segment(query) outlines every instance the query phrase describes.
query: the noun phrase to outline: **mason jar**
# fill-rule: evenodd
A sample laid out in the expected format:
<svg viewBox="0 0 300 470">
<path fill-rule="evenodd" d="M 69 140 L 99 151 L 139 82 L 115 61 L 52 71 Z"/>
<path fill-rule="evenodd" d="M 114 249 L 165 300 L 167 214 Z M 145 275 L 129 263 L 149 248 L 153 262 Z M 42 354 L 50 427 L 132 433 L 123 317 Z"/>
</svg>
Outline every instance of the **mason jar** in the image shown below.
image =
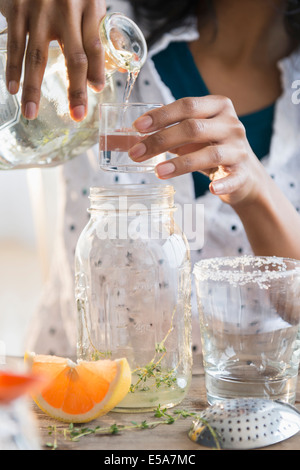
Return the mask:
<svg viewBox="0 0 300 470">
<path fill-rule="evenodd" d="M 141 68 L 146 59 L 147 49 L 143 34 L 134 22 L 122 14 L 118 13 L 112 13 L 104 17 L 100 25 L 99 32 L 100 39 L 105 50 L 105 64 L 106 86 L 102 92 L 97 93 L 88 87 L 88 110 L 86 118 L 79 123 L 72 120 L 69 113 L 68 90 L 68 82 L 65 59 L 57 42 L 51 42 L 48 51 L 48 59 L 41 90 L 41 96 L 38 117 L 34 120 L 27 120 L 21 115 L 22 77 L 19 91 L 16 95 L 12 95 L 7 91 L 5 75 L 7 56 L 7 30 L 0 32 L 0 170 L 55 166 L 64 162 L 83 152 L 97 143 L 99 122 L 98 112 L 98 103 L 114 101 L 116 96 L 112 79 L 112 75 L 117 71 L 133 74 Z"/>
<path fill-rule="evenodd" d="M 132 373 L 132 384 L 126 397 L 114 410 L 134 412 L 153 410 L 158 406 L 171 407 L 181 402 L 187 393 L 191 379 L 192 360 L 191 345 L 191 277 L 190 254 L 187 239 L 174 221 L 174 190 L 171 185 L 116 185 L 90 189 L 90 219 L 79 238 L 75 255 L 77 317 L 78 327 L 78 359 L 89 360 L 127 357 Z"/>
</svg>

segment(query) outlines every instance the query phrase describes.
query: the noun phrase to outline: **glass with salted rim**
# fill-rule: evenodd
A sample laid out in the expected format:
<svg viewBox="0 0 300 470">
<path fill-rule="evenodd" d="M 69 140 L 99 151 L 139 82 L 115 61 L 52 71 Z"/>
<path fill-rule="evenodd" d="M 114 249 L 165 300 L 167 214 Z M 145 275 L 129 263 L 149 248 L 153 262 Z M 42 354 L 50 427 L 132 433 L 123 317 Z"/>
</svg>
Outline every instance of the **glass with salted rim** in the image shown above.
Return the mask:
<svg viewBox="0 0 300 470">
<path fill-rule="evenodd" d="M 300 261 L 273 257 L 242 256 L 208 259 L 196 263 L 193 272 L 195 278 L 200 324 L 207 395 L 210 405 L 223 399 L 245 397 L 278 399 L 291 403 L 295 402 L 300 350 L 300 344 L 298 335 L 300 311 Z"/>
</svg>

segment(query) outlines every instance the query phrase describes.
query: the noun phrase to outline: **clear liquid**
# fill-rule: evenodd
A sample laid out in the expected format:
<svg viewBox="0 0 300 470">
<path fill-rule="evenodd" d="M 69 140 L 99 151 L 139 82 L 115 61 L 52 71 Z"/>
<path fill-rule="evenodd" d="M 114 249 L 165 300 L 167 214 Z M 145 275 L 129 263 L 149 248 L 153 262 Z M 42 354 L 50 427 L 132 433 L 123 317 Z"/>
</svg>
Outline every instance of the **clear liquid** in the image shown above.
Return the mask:
<svg viewBox="0 0 300 470">
<path fill-rule="evenodd" d="M 187 393 L 189 388 L 189 379 L 183 376 L 177 376 L 175 382 L 170 386 L 160 385 L 157 389 L 154 379 L 148 378 L 145 383 L 145 388 L 143 388 L 143 384 L 137 389 L 132 392 L 129 392 L 125 398 L 117 406 L 113 411 L 120 412 L 132 412 L 151 411 L 155 409 L 160 405 L 161 407 L 168 408 L 175 406 L 181 402 Z M 134 384 L 138 381 L 138 377 L 136 374 L 132 374 L 132 383 Z"/>
<path fill-rule="evenodd" d="M 22 116 L 20 108 L 22 90 L 13 98 L 5 91 L 4 72 L 6 61 L 6 52 L 2 51 L 0 55 L 0 76 L 1 86 L 4 94 L 2 98 L 3 102 L 0 106 L 1 114 L 2 106 L 6 111 L 10 102 L 10 116 L 0 115 L 0 135 L 1 139 L 0 154 L 0 169 L 23 168 L 38 166 L 53 166 L 64 162 L 88 149 L 97 142 L 98 134 L 98 108 L 99 100 L 105 100 L 114 93 L 109 86 L 99 95 L 88 89 L 88 115 L 82 123 L 76 123 L 70 118 L 67 89 L 68 85 L 65 68 L 64 58 L 59 49 L 54 47 L 49 49 L 49 58 L 42 85 L 40 105 L 38 118 L 32 121 L 28 121 Z"/>
<path fill-rule="evenodd" d="M 207 398 L 211 404 L 222 399 L 244 397 L 278 399 L 291 403 L 295 402 L 296 389 L 300 350 L 298 337 L 298 326 L 290 326 L 276 330 L 248 335 L 231 335 L 225 333 L 226 327 L 222 330 L 222 335 L 210 332 L 205 335 L 204 348 L 204 360 L 206 380 Z"/>
<path fill-rule="evenodd" d="M 133 88 L 139 74 L 140 70 L 138 68 L 137 70 L 129 71 L 128 70 L 128 75 L 126 85 L 125 87 L 123 100 L 125 104 L 127 104 L 131 95 Z"/>
<path fill-rule="evenodd" d="M 226 374 L 211 370 L 206 371 L 206 380 L 207 396 L 208 402 L 212 404 L 223 399 L 248 397 L 257 398 L 261 398 L 279 400 L 293 404 L 295 404 L 297 379 L 298 375 L 295 371 L 294 375 L 278 376 L 280 372 L 277 368 L 270 368 L 266 373 L 266 375 L 262 374 L 261 377 L 253 376 L 253 371 L 247 363 L 239 366 L 243 373 L 239 375 L 238 367 L 227 368 Z"/>
<path fill-rule="evenodd" d="M 156 165 L 160 162 L 166 160 L 166 154 L 161 154 L 145 161 L 140 163 L 136 163 L 128 156 L 128 150 L 134 145 L 143 139 L 144 137 L 135 132 L 126 131 L 128 132 L 118 132 L 107 135 L 100 135 L 99 146 L 100 144 L 101 158 L 100 168 L 110 171 L 135 172 L 153 172 Z"/>
<path fill-rule="evenodd" d="M 134 240 L 134 250 L 129 238 L 127 242 L 123 240 L 98 240 L 102 243 L 90 251 L 98 256 L 89 261 L 89 265 L 94 267 L 89 281 L 84 273 L 78 271 L 76 278 L 76 293 L 78 317 L 78 334 L 77 355 L 80 360 L 97 360 L 104 357 L 117 358 L 126 357 L 132 371 L 131 390 L 122 403 L 117 407 L 119 411 L 135 411 L 155 409 L 159 404 L 169 407 L 179 403 L 184 397 L 188 390 L 191 374 L 191 353 L 189 341 L 190 315 L 189 296 L 190 292 L 189 263 L 182 267 L 180 279 L 181 290 L 174 305 L 174 286 L 175 282 L 173 268 L 169 266 L 166 259 L 160 264 L 153 260 L 153 256 L 158 256 L 163 261 L 163 255 L 157 243 L 154 250 L 149 250 L 149 243 L 142 240 Z M 98 227 L 96 236 L 102 238 Z"/>
</svg>

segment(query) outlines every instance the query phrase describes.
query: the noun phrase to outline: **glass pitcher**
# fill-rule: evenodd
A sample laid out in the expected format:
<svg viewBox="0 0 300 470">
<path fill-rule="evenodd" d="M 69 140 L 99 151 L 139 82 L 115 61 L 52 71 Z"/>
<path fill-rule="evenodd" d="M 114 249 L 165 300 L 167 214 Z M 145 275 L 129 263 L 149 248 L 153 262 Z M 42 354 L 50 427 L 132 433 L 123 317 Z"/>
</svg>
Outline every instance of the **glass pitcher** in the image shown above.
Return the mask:
<svg viewBox="0 0 300 470">
<path fill-rule="evenodd" d="M 154 410 L 157 406 L 171 407 L 181 402 L 188 390 L 191 379 L 192 358 L 191 349 L 191 316 L 190 295 L 191 291 L 190 252 L 186 238 L 174 221 L 174 188 L 168 185 L 117 185 L 90 189 L 90 220 L 79 238 L 76 251 L 76 297 L 78 321 L 78 359 L 95 360 L 107 357 L 114 358 L 126 357 L 132 370 L 132 383 L 128 396 L 113 410 L 134 412 Z"/>
<path fill-rule="evenodd" d="M 64 57 L 58 44 L 54 41 L 50 44 L 47 64 L 41 90 L 41 96 L 39 112 L 37 119 L 30 121 L 24 118 L 21 113 L 22 80 L 18 95 L 10 95 L 6 88 L 5 75 L 7 54 L 6 50 L 7 38 L 6 29 L 0 35 L 0 170 L 54 166 L 64 162 L 81 153 L 97 143 L 98 137 L 98 103 L 115 101 L 115 93 L 111 75 L 117 71 L 132 73 L 140 69 L 146 60 L 147 48 L 143 34 L 134 22 L 122 14 L 118 13 L 112 13 L 104 17 L 100 25 L 99 34 L 105 50 L 105 63 L 106 85 L 102 93 L 96 93 L 88 87 L 88 116 L 81 122 L 77 123 L 70 119 L 68 97 L 68 83 Z"/>
</svg>

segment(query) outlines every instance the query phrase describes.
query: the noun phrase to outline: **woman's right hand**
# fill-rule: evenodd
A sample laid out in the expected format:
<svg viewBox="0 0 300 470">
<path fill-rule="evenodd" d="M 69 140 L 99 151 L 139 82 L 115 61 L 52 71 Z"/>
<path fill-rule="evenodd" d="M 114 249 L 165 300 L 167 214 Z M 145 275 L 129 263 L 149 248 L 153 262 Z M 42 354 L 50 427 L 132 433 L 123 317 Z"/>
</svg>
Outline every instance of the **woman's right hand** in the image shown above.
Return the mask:
<svg viewBox="0 0 300 470">
<path fill-rule="evenodd" d="M 269 175 L 265 168 L 252 151 L 244 128 L 237 115 L 231 100 L 223 96 L 210 95 L 205 97 L 187 97 L 150 111 L 136 120 L 134 126 L 137 131 L 149 135 L 130 149 L 128 153 L 133 160 L 140 163 L 164 152 L 172 152 L 175 156 L 156 166 L 156 175 L 164 180 L 188 173 L 199 171 L 211 178 L 210 191 L 233 208 L 241 219 L 253 251 L 257 255 L 267 255 L 300 259 L 300 218 L 298 212 Z"/>
<path fill-rule="evenodd" d="M 0 0 L 0 11 L 6 18 L 8 25 L 7 63 L 6 78 L 8 91 L 12 94 L 17 94 L 19 87 L 23 60 L 25 56 L 25 68 L 22 99 L 22 113 L 28 119 L 33 119 L 37 117 L 39 105 L 41 86 L 48 55 L 48 47 L 51 40 L 58 40 L 65 56 L 69 80 L 69 100 L 71 117 L 76 121 L 80 121 L 86 116 L 87 108 L 87 83 L 97 91 L 101 91 L 105 84 L 104 63 L 104 51 L 99 38 L 99 24 L 106 12 L 105 0 Z M 26 38 L 28 33 L 28 47 L 25 55 Z"/>
<path fill-rule="evenodd" d="M 238 205 L 246 207 L 258 198 L 268 176 L 262 165 L 254 154 L 247 139 L 245 129 L 237 115 L 231 100 L 224 96 L 211 95 L 203 97 L 186 97 L 159 108 L 150 111 L 136 120 L 134 125 L 138 132 L 151 134 L 129 150 L 129 154 L 133 160 L 140 162 L 165 152 L 172 152 L 175 157 L 157 165 L 156 173 L 159 178 L 166 179 L 198 171 L 207 175 L 211 180 L 209 188 L 212 193 L 219 196 L 221 200 L 234 207 Z"/>
</svg>

